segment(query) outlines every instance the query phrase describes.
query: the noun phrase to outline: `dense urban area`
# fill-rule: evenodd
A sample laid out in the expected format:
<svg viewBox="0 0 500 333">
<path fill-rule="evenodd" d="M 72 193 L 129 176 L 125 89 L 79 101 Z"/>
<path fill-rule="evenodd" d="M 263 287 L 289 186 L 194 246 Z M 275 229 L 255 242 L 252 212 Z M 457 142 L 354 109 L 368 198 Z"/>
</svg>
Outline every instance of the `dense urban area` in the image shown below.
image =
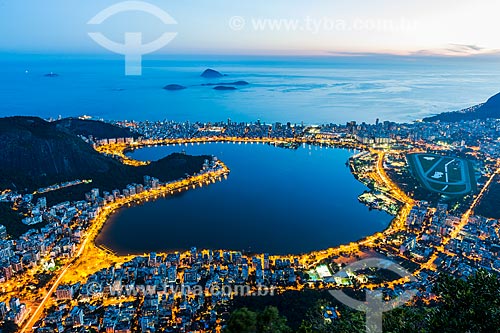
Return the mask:
<svg viewBox="0 0 500 333">
<path fill-rule="evenodd" d="M 0 225 L 0 319 L 15 324 L 21 332 L 81 332 L 87 330 L 110 333 L 141 332 L 221 332 L 226 323 L 233 298 L 276 295 L 289 291 L 345 289 L 360 291 L 377 288 L 389 298 L 394 298 L 409 290 L 417 290 L 416 299 L 427 302 L 434 299 L 433 287 L 438 275 L 443 272 L 458 277 L 472 276 L 480 269 L 496 274 L 500 272 L 499 211 L 492 208 L 497 207 L 500 182 L 500 120 L 475 120 L 455 122 L 418 122 L 403 124 L 377 120 L 375 124 L 356 123 L 315 125 L 283 123 L 244 123 L 228 121 L 209 123 L 161 121 L 112 121 L 113 125 L 132 130 L 138 137 L 99 138 L 90 136 L 82 138 L 99 152 L 132 166 L 148 164 L 130 158 L 126 153 L 139 148 L 158 145 L 187 145 L 211 142 L 225 142 L 237 144 L 267 144 L 286 149 L 299 149 L 304 146 L 343 147 L 358 150 L 348 162 L 353 175 L 368 188 L 358 199 L 373 209 L 383 210 L 395 216 L 387 230 L 352 243 L 310 253 L 281 256 L 264 253 L 192 248 L 187 252 L 155 253 L 139 256 L 118 256 L 108 249 L 94 245 L 94 240 L 109 216 L 121 207 L 223 181 L 230 173 L 230 167 L 215 156 L 206 160 L 200 172 L 169 182 L 145 175 L 142 183 L 132 183 L 121 189 L 103 191 L 95 181 L 75 179 L 41 188 L 30 194 L 4 189 L 0 192 L 0 201 L 10 204 L 13 210 L 23 212 L 22 222 L 29 230 L 17 237 Z M 342 269 L 359 258 L 387 258 L 408 270 L 414 278 L 404 275 L 387 282 L 375 274 Z M 94 188 L 78 201 L 68 201 L 50 205 L 43 194 L 91 183 Z M 324 307 L 324 319 L 334 323 L 340 314 L 334 307 Z"/>
</svg>

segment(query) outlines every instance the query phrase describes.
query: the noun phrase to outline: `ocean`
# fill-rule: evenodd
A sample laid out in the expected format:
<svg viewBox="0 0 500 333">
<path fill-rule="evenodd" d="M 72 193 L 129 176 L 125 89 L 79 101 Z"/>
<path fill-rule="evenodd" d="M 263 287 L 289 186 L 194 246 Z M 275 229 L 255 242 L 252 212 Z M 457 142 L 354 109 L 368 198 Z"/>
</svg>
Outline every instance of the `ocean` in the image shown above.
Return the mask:
<svg viewBox="0 0 500 333">
<path fill-rule="evenodd" d="M 88 115 L 109 120 L 125 120 L 226 121 L 228 117 L 235 121 L 289 122 L 296 123 L 343 123 L 351 120 L 373 123 L 376 119 L 403 122 L 410 122 L 433 114 L 461 109 L 482 102 L 500 90 L 500 60 L 492 58 L 462 58 L 390 57 L 310 57 L 172 56 L 154 60 L 146 56 L 143 62 L 143 76 L 124 76 L 124 62 L 121 56 L 53 56 L 1 55 L 0 60 L 0 116 L 33 115 L 48 118 Z M 206 83 L 231 82 L 243 79 L 251 84 L 232 91 L 216 91 L 210 86 L 201 86 Z M 199 76 L 207 68 L 212 68 L 228 75 L 221 79 L 205 79 Z M 167 91 L 161 88 L 169 84 L 180 84 L 189 88 L 179 91 Z M 45 77 L 49 73 L 58 73 L 58 77 Z"/>
</svg>

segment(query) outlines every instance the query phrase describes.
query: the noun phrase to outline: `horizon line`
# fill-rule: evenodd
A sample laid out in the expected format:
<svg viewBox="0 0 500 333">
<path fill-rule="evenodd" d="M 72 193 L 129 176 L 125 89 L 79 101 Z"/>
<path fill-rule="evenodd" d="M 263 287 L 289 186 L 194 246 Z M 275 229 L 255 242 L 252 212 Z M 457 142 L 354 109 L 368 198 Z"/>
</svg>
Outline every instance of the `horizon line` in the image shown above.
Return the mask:
<svg viewBox="0 0 500 333">
<path fill-rule="evenodd" d="M 200 52 L 202 53 L 188 52 L 154 53 L 147 56 L 150 60 L 172 57 L 241 57 L 296 58 L 389 58 L 426 59 L 424 58 L 462 59 L 480 58 L 483 59 L 500 59 L 500 52 L 485 53 L 479 54 L 446 54 L 417 52 L 404 54 L 400 53 L 382 52 L 333 52 L 315 53 L 303 52 L 295 53 L 274 51 L 276 52 L 264 53 L 214 52 Z M 0 58 L 7 58 L 17 56 L 70 56 L 93 57 L 122 57 L 122 55 L 109 52 L 92 52 L 70 51 L 71 50 L 53 52 L 33 51 L 0 50 Z"/>
</svg>

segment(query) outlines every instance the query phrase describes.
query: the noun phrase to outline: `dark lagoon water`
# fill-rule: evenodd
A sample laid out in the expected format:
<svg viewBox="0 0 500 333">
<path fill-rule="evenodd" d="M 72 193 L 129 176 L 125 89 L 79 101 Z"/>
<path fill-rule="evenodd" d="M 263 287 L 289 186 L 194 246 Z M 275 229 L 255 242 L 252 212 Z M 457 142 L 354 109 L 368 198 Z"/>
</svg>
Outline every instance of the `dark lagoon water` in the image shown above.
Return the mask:
<svg viewBox="0 0 500 333">
<path fill-rule="evenodd" d="M 387 228 L 392 216 L 380 211 L 371 211 L 356 199 L 367 188 L 355 179 L 345 163 L 354 152 L 349 150 L 305 146 L 295 150 L 280 148 L 259 144 L 210 143 L 198 145 L 180 146 L 168 146 L 140 149 L 130 154 L 138 160 L 156 160 L 174 152 L 183 150 L 192 155 L 213 154 L 223 161 L 232 170 L 227 180 L 185 192 L 177 196 L 122 209 L 109 219 L 96 241 L 121 254 L 188 249 L 192 246 L 214 249 L 243 250 L 280 254 L 291 253 L 300 253 L 327 248 L 356 240 Z"/>
</svg>

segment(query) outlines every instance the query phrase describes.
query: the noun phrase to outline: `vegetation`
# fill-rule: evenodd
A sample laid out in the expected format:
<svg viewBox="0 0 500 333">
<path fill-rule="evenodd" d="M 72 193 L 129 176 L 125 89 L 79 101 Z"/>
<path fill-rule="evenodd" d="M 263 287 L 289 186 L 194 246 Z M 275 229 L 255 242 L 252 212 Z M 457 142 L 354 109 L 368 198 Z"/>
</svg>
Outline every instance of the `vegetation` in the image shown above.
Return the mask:
<svg viewBox="0 0 500 333">
<path fill-rule="evenodd" d="M 428 333 L 438 332 L 451 333 L 491 333 L 500 332 L 500 280 L 497 276 L 481 270 L 466 279 L 457 278 L 446 275 L 440 276 L 433 290 L 437 297 L 436 303 L 431 306 L 414 305 L 401 307 L 384 314 L 383 323 L 384 332 L 393 333 L 405 333 L 409 332 Z M 341 333 L 366 332 L 364 313 L 355 311 L 338 303 L 325 292 L 313 291 L 307 291 L 303 293 L 291 293 L 275 296 L 275 304 L 286 304 L 281 312 L 290 324 L 291 332 L 304 333 Z M 261 299 L 252 297 L 246 302 L 248 306 L 234 312 L 227 325 L 236 319 L 235 315 L 246 318 L 246 313 L 252 313 L 252 307 L 260 308 L 259 299 L 265 304 L 269 304 L 270 298 Z M 340 318 L 331 322 L 324 320 L 324 309 L 328 306 L 335 306 L 340 314 Z M 238 299 L 234 304 L 242 304 L 245 299 Z M 238 332 L 260 332 L 253 330 L 247 331 L 242 330 Z M 288 299 L 296 299 L 289 303 Z M 273 315 L 279 317 L 279 312 Z M 244 321 L 238 321 L 242 325 Z"/>
<path fill-rule="evenodd" d="M 56 128 L 53 124 L 36 117 L 12 117 L 10 118 L 0 118 L 0 140 L 4 143 L 0 147 L 0 167 L 2 171 L 0 178 L 0 188 L 7 188 L 20 191 L 33 191 L 40 187 L 47 186 L 57 183 L 77 179 L 88 179 L 91 174 L 108 174 L 112 171 L 119 171 L 121 164 L 117 161 L 96 152 L 91 145 L 85 142 L 75 134 Z"/>
<path fill-rule="evenodd" d="M 4 202 L 0 202 L 0 223 L 6 227 L 8 234 L 14 237 L 18 237 L 30 229 L 30 227 L 25 225 L 21 221 L 23 217 L 18 211 L 13 211 L 11 203 Z"/>
<path fill-rule="evenodd" d="M 143 177 L 147 175 L 158 178 L 162 181 L 168 181 L 178 179 L 183 177 L 187 174 L 193 174 L 200 171 L 205 160 L 211 158 L 208 156 L 191 156 L 178 153 L 174 153 L 164 158 L 154 162 L 148 165 L 136 167 L 125 165 L 120 165 L 114 170 L 109 173 L 92 173 L 87 175 L 92 181 L 92 183 L 73 186 L 58 190 L 41 194 L 35 196 L 35 200 L 39 197 L 46 197 L 48 206 L 64 201 L 71 200 L 83 200 L 85 193 L 96 187 L 102 191 L 106 191 L 110 192 L 115 189 L 123 190 L 127 184 L 144 182 Z"/>
<path fill-rule="evenodd" d="M 89 186 L 100 187 L 124 185 L 130 182 L 142 182 L 142 176 L 146 174 L 164 180 L 182 177 L 186 173 L 190 174 L 200 170 L 204 161 L 207 157 L 192 158 L 188 156 L 178 154 L 139 168 L 126 165 L 115 159 L 99 153 L 89 144 L 85 142 L 74 133 L 68 130 L 64 125 L 68 126 L 79 133 L 121 132 L 123 130 L 109 124 L 94 122 L 90 124 L 78 122 L 79 126 L 70 126 L 66 123 L 50 123 L 36 117 L 13 117 L 9 118 L 0 118 L 0 140 L 4 143 L 0 148 L 2 174 L 0 176 L 0 189 L 10 189 L 27 192 L 32 192 L 41 187 L 52 185 L 56 183 L 80 179 L 91 179 L 95 182 Z M 82 193 L 86 190 L 84 184 L 70 189 L 65 193 L 70 193 L 76 189 Z M 71 120 L 70 124 L 74 124 L 76 120 Z"/>
<path fill-rule="evenodd" d="M 0 332 L 5 333 L 13 333 L 18 331 L 19 329 L 18 325 L 16 324 L 12 321 L 4 321 L 0 326 Z"/>
<path fill-rule="evenodd" d="M 238 309 L 233 313 L 229 319 L 226 327 L 223 332 L 226 333 L 286 333 L 291 332 L 290 328 L 286 325 L 286 318 L 280 315 L 278 309 L 271 306 L 266 308 L 262 311 L 256 313 L 245 308 Z"/>
<path fill-rule="evenodd" d="M 473 195 L 477 192 L 477 183 L 475 180 L 473 165 L 469 164 L 469 178 L 474 179 L 473 184 L 473 192 L 470 193 L 464 196 L 443 195 L 439 193 L 430 191 L 418 181 L 418 176 L 414 176 L 410 165 L 411 161 L 405 158 L 406 155 L 400 154 L 402 155 L 392 155 L 391 157 L 399 162 L 405 163 L 405 167 L 395 168 L 388 168 L 386 171 L 389 177 L 406 193 L 416 200 L 429 202 L 433 207 L 439 203 L 446 203 L 448 206 L 448 213 L 454 215 L 462 215 L 470 205 L 473 199 Z M 465 158 L 461 156 L 460 158 Z"/>
<path fill-rule="evenodd" d="M 436 286 L 435 291 L 441 300 L 430 319 L 429 326 L 432 332 L 485 332 L 500 332 L 500 281 L 498 277 L 490 274 L 485 271 L 481 270 L 474 275 L 465 280 L 455 278 L 448 276 L 442 276 Z"/>
<path fill-rule="evenodd" d="M 115 126 L 104 122 L 91 120 L 84 120 L 76 118 L 66 118 L 51 123 L 59 130 L 64 130 L 70 133 L 87 137 L 91 137 L 99 139 L 133 137 L 137 138 L 138 134 L 130 131 L 129 129 Z"/>
<path fill-rule="evenodd" d="M 427 190 L 440 193 L 451 197 L 456 196 L 460 197 L 466 194 L 476 190 L 477 186 L 473 170 L 473 166 L 470 161 L 456 157 L 442 156 L 428 153 L 424 154 L 419 153 L 417 154 L 407 154 L 407 161 L 411 170 L 413 175 L 417 178 L 422 187 L 425 187 Z M 434 172 L 442 174 L 440 179 L 433 179 Z M 465 179 L 462 179 L 462 170 L 465 175 Z M 445 165 L 449 165 L 448 169 Z M 448 181 L 444 180 L 448 177 Z M 426 160 L 428 158 L 433 160 Z"/>
<path fill-rule="evenodd" d="M 245 307 L 254 311 L 261 311 L 268 307 L 273 307 L 277 308 L 280 314 L 287 318 L 288 325 L 293 329 L 297 329 L 301 324 L 303 319 L 307 316 L 310 309 L 315 307 L 318 303 L 326 300 L 331 301 L 333 300 L 328 291 L 323 291 L 306 289 L 302 291 L 290 291 L 279 295 L 258 297 L 237 297 L 233 302 L 233 308 L 241 308 Z"/>
<path fill-rule="evenodd" d="M 144 166 L 136 167 L 125 165 L 113 158 L 99 153 L 77 135 L 110 136 L 126 136 L 129 131 L 101 122 L 68 119 L 50 123 L 35 117 L 12 117 L 8 118 L 0 118 L 0 140 L 4 143 L 0 147 L 0 170 L 0 189 L 12 189 L 24 194 L 33 192 L 40 188 L 67 181 L 92 179 L 92 183 L 73 186 L 35 196 L 35 202 L 38 197 L 46 197 L 48 206 L 65 201 L 83 200 L 85 193 L 96 187 L 103 191 L 122 190 L 129 183 L 143 183 L 143 176 L 148 175 L 166 181 L 175 180 L 200 171 L 207 156 L 190 156 L 182 154 L 174 154 Z M 31 228 L 20 223 L 22 216 L 11 209 L 9 204 L 0 204 L 0 223 L 5 225 L 9 234 L 16 237 Z"/>
</svg>

